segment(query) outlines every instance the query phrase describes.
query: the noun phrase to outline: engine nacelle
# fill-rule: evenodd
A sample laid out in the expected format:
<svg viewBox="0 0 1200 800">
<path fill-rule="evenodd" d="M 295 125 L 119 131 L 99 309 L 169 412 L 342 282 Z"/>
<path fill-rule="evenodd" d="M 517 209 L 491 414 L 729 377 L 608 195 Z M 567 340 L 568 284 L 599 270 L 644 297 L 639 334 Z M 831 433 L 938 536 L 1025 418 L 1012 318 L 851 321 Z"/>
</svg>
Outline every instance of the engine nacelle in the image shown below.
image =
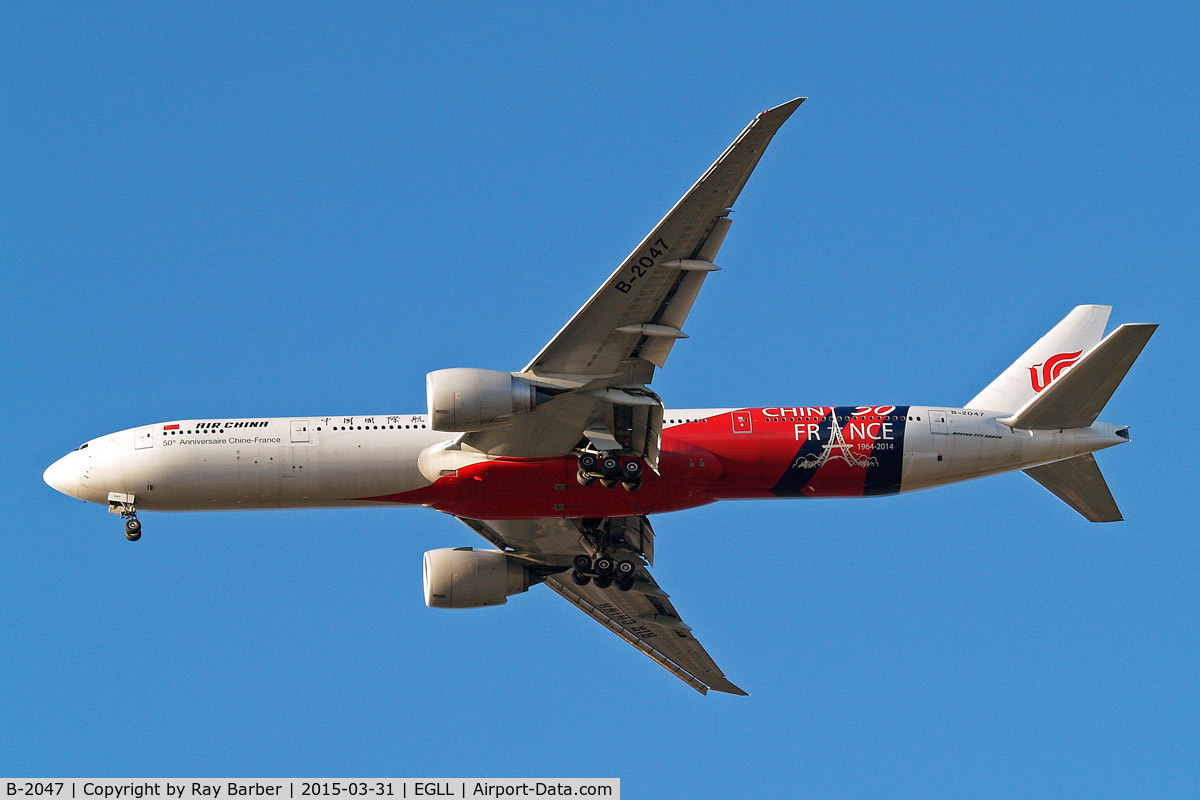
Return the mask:
<svg viewBox="0 0 1200 800">
<path fill-rule="evenodd" d="M 430 550 L 424 554 L 423 577 L 425 604 L 430 607 L 447 608 L 473 608 L 505 604 L 509 596 L 527 591 L 531 583 L 531 574 L 524 565 L 498 550 L 475 550 L 469 547 Z"/>
<path fill-rule="evenodd" d="M 548 398 L 532 385 L 506 372 L 467 368 L 453 368 L 435 371 L 427 374 L 427 399 L 429 416 L 433 430 L 452 432 L 476 431 L 505 425 L 516 415 L 532 412 L 540 398 Z"/>
</svg>

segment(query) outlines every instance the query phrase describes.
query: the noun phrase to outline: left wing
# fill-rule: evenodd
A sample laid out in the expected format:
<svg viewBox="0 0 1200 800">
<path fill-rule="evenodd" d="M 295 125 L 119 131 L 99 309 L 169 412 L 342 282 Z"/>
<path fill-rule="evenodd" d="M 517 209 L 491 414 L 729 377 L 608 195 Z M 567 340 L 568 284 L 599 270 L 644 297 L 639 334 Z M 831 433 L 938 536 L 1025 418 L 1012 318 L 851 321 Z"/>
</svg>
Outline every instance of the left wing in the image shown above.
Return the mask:
<svg viewBox="0 0 1200 800">
<path fill-rule="evenodd" d="M 553 393 L 555 397 L 504 426 L 463 435 L 456 445 L 497 456 L 544 457 L 563 455 L 578 446 L 585 436 L 600 450 L 618 449 L 643 458 L 656 469 L 662 420 L 662 402 L 647 388 L 657 367 L 662 367 L 675 341 L 686 336 L 681 329 L 708 273 L 718 269 L 713 262 L 729 228 L 731 208 L 775 133 L 805 98 L 797 98 L 758 115 L 518 376 Z"/>
<path fill-rule="evenodd" d="M 639 562 L 635 584 L 629 591 L 621 591 L 615 584 L 601 589 L 593 583 L 578 587 L 567 575 L 573 556 L 593 552 L 579 522 L 567 519 L 495 520 L 458 519 L 497 547 L 540 564 L 561 567 L 564 571 L 545 579 L 546 585 L 702 694 L 711 690 L 740 695 L 748 694 L 728 680 L 679 616 L 669 598 L 650 574 L 647 561 L 652 560 L 653 531 L 644 517 L 605 519 L 605 524 L 617 529 L 626 549 L 620 556 Z"/>
</svg>

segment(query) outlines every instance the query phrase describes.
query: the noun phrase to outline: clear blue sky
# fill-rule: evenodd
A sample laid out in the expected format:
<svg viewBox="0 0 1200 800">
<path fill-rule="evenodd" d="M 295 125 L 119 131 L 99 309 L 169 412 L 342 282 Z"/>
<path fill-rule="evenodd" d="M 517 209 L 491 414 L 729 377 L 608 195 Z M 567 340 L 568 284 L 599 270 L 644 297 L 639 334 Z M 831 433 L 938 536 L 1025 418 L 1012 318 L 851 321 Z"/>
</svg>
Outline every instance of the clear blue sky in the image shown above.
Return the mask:
<svg viewBox="0 0 1200 800">
<path fill-rule="evenodd" d="M 805 4 L 473 5 L 434 11 L 398 5 L 5 4 L 0 11 L 0 260 L 4 274 L 0 478 L 10 500 L 0 559 L 0 774 L 63 776 L 618 776 L 628 797 L 769 796 L 846 797 L 1183 797 L 1200 785 L 1200 546 L 1193 443 L 1200 236 L 1200 14 L 1194 4 L 1005 4 L 984 12 L 961 5 Z M 751 697 L 699 696 L 541 587 L 494 609 L 455 613 L 424 608 L 419 580 L 424 549 L 483 543 L 453 519 L 420 509 L 146 515 L 142 542 L 125 542 L 118 519 L 43 486 L 41 470 L 85 438 L 168 418 L 420 412 L 426 371 L 453 366 L 520 369 L 756 112 L 797 95 L 812 97 L 780 132 L 742 195 L 719 263 L 656 387 L 671 406 L 964 402 L 1078 302 L 1114 304 L 1113 320 L 1163 324 L 1101 419 L 1133 425 L 1133 442 L 1098 457 L 1128 521 L 1093 527 L 1020 473 L 920 494 L 875 500 L 726 504 L 658 518 L 657 575 L 716 660 Z"/>
</svg>

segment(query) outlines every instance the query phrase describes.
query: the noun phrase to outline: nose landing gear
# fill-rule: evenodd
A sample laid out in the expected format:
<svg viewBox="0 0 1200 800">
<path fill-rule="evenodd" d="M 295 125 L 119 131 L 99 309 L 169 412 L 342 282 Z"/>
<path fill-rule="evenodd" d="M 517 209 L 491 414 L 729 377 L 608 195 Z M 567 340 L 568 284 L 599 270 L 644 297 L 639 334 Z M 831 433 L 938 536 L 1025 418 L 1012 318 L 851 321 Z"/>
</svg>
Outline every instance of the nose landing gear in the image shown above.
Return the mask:
<svg viewBox="0 0 1200 800">
<path fill-rule="evenodd" d="M 141 537 L 141 524 L 136 516 L 132 516 L 125 520 L 125 536 L 130 541 L 138 541 Z"/>
<path fill-rule="evenodd" d="M 137 517 L 137 510 L 134 504 L 135 498 L 130 494 L 111 492 L 108 497 L 110 513 L 119 513 L 125 521 L 124 525 L 126 538 L 130 541 L 138 541 L 142 534 L 142 526 Z"/>
</svg>

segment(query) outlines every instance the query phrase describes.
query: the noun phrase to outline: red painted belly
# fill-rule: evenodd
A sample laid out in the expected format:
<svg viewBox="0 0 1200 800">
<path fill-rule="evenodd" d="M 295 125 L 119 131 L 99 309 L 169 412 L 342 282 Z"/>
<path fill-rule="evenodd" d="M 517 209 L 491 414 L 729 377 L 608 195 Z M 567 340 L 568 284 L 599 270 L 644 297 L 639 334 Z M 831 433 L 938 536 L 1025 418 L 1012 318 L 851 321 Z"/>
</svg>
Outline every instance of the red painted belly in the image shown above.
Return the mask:
<svg viewBox="0 0 1200 800">
<path fill-rule="evenodd" d="M 794 414 L 781 414 L 779 409 L 745 409 L 664 430 L 658 475 L 648 469 L 637 492 L 599 485 L 581 486 L 576 479 L 576 458 L 528 459 L 502 458 L 466 466 L 422 489 L 364 499 L 427 506 L 458 516 L 479 519 L 579 518 L 646 515 L 690 508 L 723 499 L 741 499 L 789 496 L 830 497 L 888 493 L 899 490 L 899 474 L 874 488 L 871 477 L 879 472 L 880 456 L 899 465 L 903 425 L 892 422 L 907 409 L 862 407 L 808 409 L 802 433 Z M 901 434 L 885 442 L 877 431 L 890 430 L 894 423 Z M 859 429 L 877 434 L 859 439 L 852 433 Z M 858 419 L 869 420 L 862 424 L 850 423 L 842 433 L 844 422 Z M 889 419 L 886 430 L 879 419 Z"/>
<path fill-rule="evenodd" d="M 558 517 L 578 518 L 645 515 L 694 507 L 715 501 L 711 487 L 721 471 L 717 459 L 710 454 L 699 455 L 695 448 L 685 447 L 686 452 L 664 452 L 660 460 L 660 475 L 647 470 L 637 491 L 628 492 L 619 487 L 605 488 L 597 482 L 589 486 L 581 486 L 576 479 L 576 460 L 574 456 L 551 459 L 498 459 L 460 468 L 455 475 L 444 476 L 430 486 L 414 491 L 372 498 L 378 501 L 426 505 L 447 513 L 477 519 L 520 519 Z"/>
</svg>

